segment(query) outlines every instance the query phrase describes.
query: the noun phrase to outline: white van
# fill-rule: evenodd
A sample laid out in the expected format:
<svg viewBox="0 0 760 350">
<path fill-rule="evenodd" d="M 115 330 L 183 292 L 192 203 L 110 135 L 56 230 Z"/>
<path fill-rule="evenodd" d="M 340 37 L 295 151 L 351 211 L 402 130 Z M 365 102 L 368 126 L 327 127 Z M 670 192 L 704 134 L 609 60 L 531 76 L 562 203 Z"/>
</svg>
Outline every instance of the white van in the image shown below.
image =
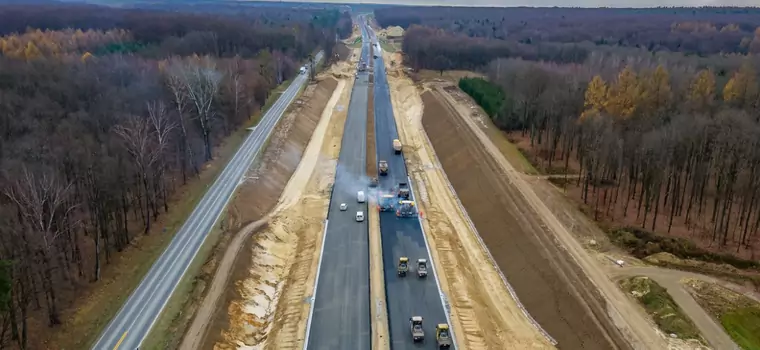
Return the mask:
<svg viewBox="0 0 760 350">
<path fill-rule="evenodd" d="M 362 191 L 358 191 L 357 194 L 357 201 L 360 203 L 364 203 L 366 199 L 365 197 L 365 193 Z"/>
<path fill-rule="evenodd" d="M 357 222 L 361 222 L 364 221 L 364 215 L 363 211 L 357 211 L 356 216 L 356 220 Z"/>
</svg>

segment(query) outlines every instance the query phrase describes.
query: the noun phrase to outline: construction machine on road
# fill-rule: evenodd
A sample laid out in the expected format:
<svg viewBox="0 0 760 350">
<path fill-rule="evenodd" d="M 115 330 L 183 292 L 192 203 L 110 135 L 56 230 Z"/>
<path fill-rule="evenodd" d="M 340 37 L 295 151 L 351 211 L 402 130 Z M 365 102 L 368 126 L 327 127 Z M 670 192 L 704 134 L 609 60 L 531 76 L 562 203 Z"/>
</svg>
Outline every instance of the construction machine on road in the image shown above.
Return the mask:
<svg viewBox="0 0 760 350">
<path fill-rule="evenodd" d="M 379 197 L 378 202 L 378 206 L 379 204 L 380 211 L 393 211 L 394 209 L 394 202 L 396 201 L 396 197 L 392 195 L 388 194 L 381 194 Z"/>
<path fill-rule="evenodd" d="M 397 271 L 399 276 L 403 277 L 407 275 L 408 269 L 408 257 L 400 257 L 399 260 Z"/>
<path fill-rule="evenodd" d="M 407 200 L 403 200 L 398 202 L 398 207 L 396 211 L 396 217 L 417 217 L 417 212 L 414 201 Z"/>
<path fill-rule="evenodd" d="M 410 197 L 410 191 L 407 184 L 402 182 L 401 184 L 400 182 L 397 188 L 397 195 L 398 197 L 403 199 L 404 200 L 408 200 Z"/>
<path fill-rule="evenodd" d="M 393 147 L 395 155 L 396 154 L 400 154 L 402 151 L 402 145 L 399 139 L 394 139 L 392 143 L 393 143 Z"/>
<path fill-rule="evenodd" d="M 413 341 L 415 342 L 424 341 L 424 331 L 422 327 L 422 323 L 423 319 L 421 316 L 414 316 L 410 318 L 410 328 L 412 335 Z"/>
<path fill-rule="evenodd" d="M 417 260 L 417 273 L 418 277 L 422 278 L 427 276 L 427 260 L 421 258 Z"/>
<path fill-rule="evenodd" d="M 383 160 L 380 160 L 378 164 L 379 175 L 383 176 L 388 174 L 388 165 L 387 161 Z"/>
<path fill-rule="evenodd" d="M 452 343 L 450 335 L 449 328 L 448 324 L 438 324 L 436 328 L 436 338 L 439 350 L 448 350 L 451 346 Z"/>
</svg>

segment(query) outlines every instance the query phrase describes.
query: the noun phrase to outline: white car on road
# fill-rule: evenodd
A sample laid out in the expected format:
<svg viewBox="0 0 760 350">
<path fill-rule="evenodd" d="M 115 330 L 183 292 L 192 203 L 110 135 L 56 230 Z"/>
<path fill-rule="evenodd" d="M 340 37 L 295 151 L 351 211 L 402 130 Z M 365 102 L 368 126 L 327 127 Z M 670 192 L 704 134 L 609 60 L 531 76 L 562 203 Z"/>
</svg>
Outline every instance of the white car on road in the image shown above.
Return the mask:
<svg viewBox="0 0 760 350">
<path fill-rule="evenodd" d="M 356 220 L 357 222 L 361 222 L 364 221 L 364 215 L 363 211 L 357 211 L 356 216 Z"/>
<path fill-rule="evenodd" d="M 339 207 L 341 211 L 346 211 L 347 209 L 347 204 L 345 203 L 341 203 Z"/>
</svg>

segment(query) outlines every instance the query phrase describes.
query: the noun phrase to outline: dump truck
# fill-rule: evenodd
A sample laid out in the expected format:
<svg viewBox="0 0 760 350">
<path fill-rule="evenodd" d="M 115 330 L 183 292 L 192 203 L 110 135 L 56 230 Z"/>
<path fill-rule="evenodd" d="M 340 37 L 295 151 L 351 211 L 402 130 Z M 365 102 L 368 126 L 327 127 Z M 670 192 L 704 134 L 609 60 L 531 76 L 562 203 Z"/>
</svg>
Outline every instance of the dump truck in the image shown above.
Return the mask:
<svg viewBox="0 0 760 350">
<path fill-rule="evenodd" d="M 402 145 L 400 141 L 401 140 L 395 139 L 393 141 L 393 145 L 394 153 L 396 154 L 400 154 L 402 151 Z"/>
<path fill-rule="evenodd" d="M 378 164 L 379 175 L 383 176 L 388 174 L 388 165 L 387 161 L 383 160 L 380 160 Z"/>
<path fill-rule="evenodd" d="M 395 207 L 394 204 L 396 200 L 396 197 L 390 194 L 381 194 L 379 197 L 378 202 L 378 206 L 379 204 L 380 211 L 393 211 Z"/>
<path fill-rule="evenodd" d="M 396 213 L 396 217 L 417 217 L 417 212 L 416 207 L 414 201 L 407 200 L 403 200 L 398 202 Z"/>
<path fill-rule="evenodd" d="M 427 260 L 421 258 L 417 260 L 417 273 L 418 277 L 422 278 L 427 276 Z"/>
<path fill-rule="evenodd" d="M 410 318 L 410 329 L 412 336 L 414 342 L 424 341 L 424 331 L 422 327 L 423 318 L 420 316 L 414 316 Z"/>
<path fill-rule="evenodd" d="M 402 182 L 401 184 L 400 182 L 397 188 L 397 196 L 402 199 L 407 200 L 410 198 L 410 191 L 407 184 Z"/>
<path fill-rule="evenodd" d="M 402 277 L 406 276 L 406 275 L 408 271 L 408 257 L 400 257 L 397 269 L 398 275 Z"/>
<path fill-rule="evenodd" d="M 439 349 L 444 350 L 448 350 L 451 346 L 452 343 L 450 335 L 449 328 L 448 324 L 438 324 L 436 328 L 436 338 Z"/>
</svg>

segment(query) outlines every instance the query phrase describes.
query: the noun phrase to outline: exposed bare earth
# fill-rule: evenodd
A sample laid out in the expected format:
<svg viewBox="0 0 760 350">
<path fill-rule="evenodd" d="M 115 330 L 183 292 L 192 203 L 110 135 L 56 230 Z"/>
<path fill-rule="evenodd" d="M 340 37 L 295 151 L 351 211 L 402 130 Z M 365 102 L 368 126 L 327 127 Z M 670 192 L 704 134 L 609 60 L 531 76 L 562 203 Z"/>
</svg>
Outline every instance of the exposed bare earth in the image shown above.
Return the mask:
<svg viewBox="0 0 760 350">
<path fill-rule="evenodd" d="M 220 305 L 226 305 L 241 295 L 242 290 L 229 287 L 229 281 L 240 280 L 245 274 L 246 269 L 239 268 L 252 258 L 251 251 L 252 241 L 250 237 L 262 223 L 267 221 L 266 215 L 276 204 L 289 179 L 298 165 L 305 147 L 310 138 L 328 98 L 337 84 L 332 78 L 307 87 L 302 95 L 277 127 L 258 166 L 252 169 L 247 175 L 231 204 L 229 211 L 231 215 L 236 217 L 245 227 L 237 232 L 226 252 L 222 256 L 211 286 L 193 321 L 190 329 L 183 339 L 182 348 L 211 348 L 221 335 L 220 330 L 227 327 L 231 319 Z M 261 220 L 254 224 L 250 224 L 255 220 Z M 240 226 L 230 228 L 237 230 Z"/>
<path fill-rule="evenodd" d="M 461 211 L 456 195 L 452 191 L 422 127 L 423 104 L 419 92 L 410 79 L 394 67 L 388 65 L 392 103 L 401 141 L 404 145 L 410 172 L 418 192 L 420 209 L 423 214 L 423 223 L 437 271 L 444 271 L 438 277 L 451 305 L 452 326 L 457 335 L 459 349 L 548 349 L 553 348 L 550 342 L 533 326 L 509 293 L 492 261 L 477 239 L 477 235 L 468 224 L 467 214 Z M 390 57 L 388 53 L 385 62 L 401 61 L 400 54 Z"/>
<path fill-rule="evenodd" d="M 666 348 L 666 343 L 643 312 L 626 297 L 552 213 L 538 198 L 532 189 L 467 115 L 457 110 L 443 91 L 422 95 L 427 106 L 423 123 L 447 174 L 474 223 L 501 269 L 512 284 L 529 312 L 559 343 L 558 347 L 571 349 L 592 348 L 604 349 L 633 347 L 643 349 Z"/>
</svg>

